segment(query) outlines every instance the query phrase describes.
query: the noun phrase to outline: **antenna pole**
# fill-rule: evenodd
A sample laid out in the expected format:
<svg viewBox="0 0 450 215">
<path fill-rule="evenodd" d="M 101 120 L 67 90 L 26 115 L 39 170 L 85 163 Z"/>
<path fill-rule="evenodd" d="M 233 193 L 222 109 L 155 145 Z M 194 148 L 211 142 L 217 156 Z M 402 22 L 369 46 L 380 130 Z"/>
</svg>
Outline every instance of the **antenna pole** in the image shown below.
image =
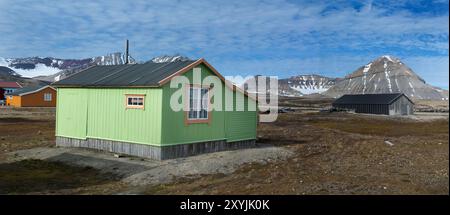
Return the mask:
<svg viewBox="0 0 450 215">
<path fill-rule="evenodd" d="M 125 64 L 128 64 L 129 62 L 129 41 L 127 38 L 126 42 L 126 46 L 125 59 Z"/>
</svg>

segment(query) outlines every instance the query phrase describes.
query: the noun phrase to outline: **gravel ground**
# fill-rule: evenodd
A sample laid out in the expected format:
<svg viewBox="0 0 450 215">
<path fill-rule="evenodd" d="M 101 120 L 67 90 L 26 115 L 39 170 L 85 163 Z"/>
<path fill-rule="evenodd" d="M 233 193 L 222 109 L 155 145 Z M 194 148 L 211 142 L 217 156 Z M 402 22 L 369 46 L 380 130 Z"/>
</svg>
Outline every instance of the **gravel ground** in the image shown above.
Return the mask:
<svg viewBox="0 0 450 215">
<path fill-rule="evenodd" d="M 265 163 L 277 160 L 284 160 L 293 155 L 293 152 L 283 147 L 275 147 L 267 145 L 258 145 L 260 147 L 240 150 L 218 152 L 183 158 L 159 161 L 151 160 L 128 156 L 124 157 L 114 157 L 114 154 L 85 149 L 73 148 L 60 148 L 42 147 L 17 151 L 7 154 L 7 158 L 2 162 L 15 162 L 26 159 L 35 159 L 59 162 L 71 165 L 85 167 L 91 167 L 106 173 L 112 173 L 120 178 L 125 182 L 132 186 L 154 185 L 173 182 L 174 179 L 183 178 L 194 178 L 209 174 L 227 174 L 231 173 L 244 164 L 253 163 L 265 164 Z"/>
</svg>

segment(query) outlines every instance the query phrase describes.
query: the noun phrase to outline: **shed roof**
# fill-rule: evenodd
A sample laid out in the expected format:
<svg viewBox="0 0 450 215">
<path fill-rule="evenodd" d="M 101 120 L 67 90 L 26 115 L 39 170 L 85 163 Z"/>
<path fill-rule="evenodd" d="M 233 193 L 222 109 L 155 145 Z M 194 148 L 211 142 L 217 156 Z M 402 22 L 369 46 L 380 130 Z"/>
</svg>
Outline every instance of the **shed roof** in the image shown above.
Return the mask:
<svg viewBox="0 0 450 215">
<path fill-rule="evenodd" d="M 333 104 L 388 104 L 388 105 L 392 103 L 402 96 L 404 96 L 412 103 L 413 103 L 407 96 L 402 93 L 393 93 L 389 94 L 350 94 L 344 95 L 333 102 Z"/>
<path fill-rule="evenodd" d="M 40 86 L 27 87 L 19 89 L 9 93 L 4 94 L 6 95 L 21 96 L 37 92 L 49 87 L 53 89 L 55 89 L 48 85 L 38 85 Z"/>
<path fill-rule="evenodd" d="M 159 82 L 197 61 L 179 61 L 175 62 L 158 63 L 150 62 L 140 64 L 110 65 L 104 66 L 94 66 L 86 69 L 69 77 L 54 83 L 51 85 L 58 86 L 100 87 L 105 86 L 111 87 L 136 86 L 159 86 Z"/>
<path fill-rule="evenodd" d="M 19 83 L 15 82 L 12 82 L 0 81 L 0 88 L 22 88 L 22 87 Z"/>
</svg>

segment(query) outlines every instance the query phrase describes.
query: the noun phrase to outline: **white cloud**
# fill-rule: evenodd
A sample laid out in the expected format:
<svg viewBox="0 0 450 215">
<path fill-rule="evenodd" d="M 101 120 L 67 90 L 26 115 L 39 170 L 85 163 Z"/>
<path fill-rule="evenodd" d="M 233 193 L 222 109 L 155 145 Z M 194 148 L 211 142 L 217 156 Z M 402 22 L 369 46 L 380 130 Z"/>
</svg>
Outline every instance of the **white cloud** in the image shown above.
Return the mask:
<svg viewBox="0 0 450 215">
<path fill-rule="evenodd" d="M 123 50 L 124 39 L 130 39 L 130 52 L 137 59 L 146 60 L 157 55 L 179 53 L 195 58 L 204 57 L 220 64 L 226 73 L 233 73 L 236 66 L 230 64 L 243 65 L 252 73 L 264 73 L 268 71 L 280 71 L 286 73 L 301 73 L 327 70 L 336 73 L 340 73 L 356 63 L 350 59 L 364 60 L 395 50 L 406 57 L 405 52 L 411 52 L 411 56 L 418 56 L 417 52 L 429 53 L 448 57 L 448 14 L 431 16 L 420 16 L 399 7 L 408 3 L 403 1 L 393 2 L 367 1 L 362 8 L 357 9 L 346 1 L 338 2 L 290 2 L 282 0 L 268 1 L 247 0 L 243 1 L 165 1 L 161 0 L 149 1 L 90 1 L 86 0 L 57 2 L 15 1 L 0 0 L 0 8 L 9 8 L 0 12 L 0 57 L 18 57 L 44 55 L 71 58 L 90 57 Z M 333 61 L 334 69 L 322 65 Z"/>
</svg>

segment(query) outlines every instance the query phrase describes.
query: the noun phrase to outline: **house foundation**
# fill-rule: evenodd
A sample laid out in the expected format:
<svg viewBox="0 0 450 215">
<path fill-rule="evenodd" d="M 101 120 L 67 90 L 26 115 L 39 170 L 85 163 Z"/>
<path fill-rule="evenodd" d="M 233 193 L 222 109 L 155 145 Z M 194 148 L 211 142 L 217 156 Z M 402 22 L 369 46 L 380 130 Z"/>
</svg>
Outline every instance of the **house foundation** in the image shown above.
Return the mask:
<svg viewBox="0 0 450 215">
<path fill-rule="evenodd" d="M 165 146 L 154 146 L 150 145 L 107 140 L 101 139 L 88 138 L 84 140 L 80 139 L 56 136 L 56 145 L 60 147 L 74 147 L 87 148 L 111 152 L 115 153 L 124 154 L 158 160 L 163 160 L 191 156 L 206 153 L 255 147 L 257 141 L 253 139 L 229 142 L 225 140 L 211 141 Z"/>
</svg>

